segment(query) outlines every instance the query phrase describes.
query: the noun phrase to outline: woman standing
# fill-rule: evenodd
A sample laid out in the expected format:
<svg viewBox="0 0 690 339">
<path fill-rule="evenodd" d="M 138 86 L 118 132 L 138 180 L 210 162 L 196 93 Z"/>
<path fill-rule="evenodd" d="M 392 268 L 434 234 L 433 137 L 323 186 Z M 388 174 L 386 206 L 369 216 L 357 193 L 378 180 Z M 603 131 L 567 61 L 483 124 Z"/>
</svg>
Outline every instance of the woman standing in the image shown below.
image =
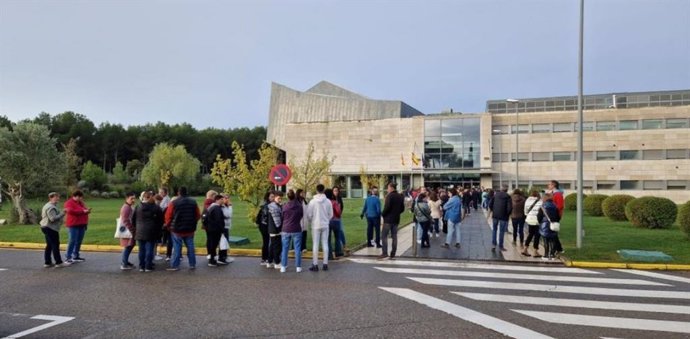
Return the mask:
<svg viewBox="0 0 690 339">
<path fill-rule="evenodd" d="M 539 224 L 537 216 L 542 204 L 540 196 L 538 191 L 533 189 L 530 193 L 530 197 L 526 201 L 524 205 L 525 207 L 524 212 L 526 216 L 525 220 L 528 227 L 528 236 L 525 242 L 523 251 L 521 255 L 530 256 L 528 251 L 530 243 L 533 241 L 533 246 L 534 250 L 533 255 L 536 258 L 541 257 L 538 252 L 539 248 L 540 235 L 539 232 Z"/>
<path fill-rule="evenodd" d="M 130 270 L 135 266 L 129 262 L 129 257 L 134 247 L 135 243 L 136 229 L 132 222 L 132 218 L 133 210 L 132 206 L 136 200 L 136 196 L 134 192 L 128 192 L 125 197 L 125 201 L 122 207 L 121 207 L 119 220 L 121 226 L 125 226 L 131 233 L 131 238 L 120 238 L 120 245 L 123 249 L 121 257 L 121 261 L 120 270 Z M 143 191 L 141 197 L 145 196 Z"/>
<path fill-rule="evenodd" d="M 307 213 L 307 209 L 308 205 L 306 201 L 305 193 L 303 189 L 297 189 L 296 193 L 298 201 L 302 204 L 303 210 L 303 217 L 301 221 L 302 233 L 302 242 L 301 251 L 303 252 L 307 251 L 307 237 L 308 221 L 306 217 Z"/>
<path fill-rule="evenodd" d="M 551 260 L 555 259 L 556 247 L 555 241 L 559 233 L 551 230 L 551 223 L 556 222 L 560 222 L 560 217 L 558 209 L 553 200 L 553 195 L 549 193 L 544 195 L 542 207 L 539 210 L 537 218 L 540 224 L 540 234 L 544 239 L 545 255 L 541 258 L 544 260 Z"/>
<path fill-rule="evenodd" d="M 334 246 L 332 247 L 334 252 L 329 252 L 329 259 L 337 259 L 344 255 L 343 250 L 342 243 L 340 238 L 341 228 L 340 230 L 341 224 L 340 220 L 342 212 L 334 194 L 332 189 L 326 189 L 325 194 L 328 199 L 331 203 L 333 208 L 333 215 L 329 223 L 329 244 L 331 243 L 331 239 L 333 239 Z M 334 235 L 331 238 L 331 232 Z"/>
<path fill-rule="evenodd" d="M 268 205 L 273 201 L 274 197 L 272 192 L 267 192 L 264 197 L 264 201 L 259 211 L 255 222 L 261 234 L 262 238 L 262 246 L 261 251 L 262 259 L 260 265 L 268 265 L 269 251 L 269 245 L 270 239 L 268 231 L 268 220 L 270 216 L 270 212 L 268 210 Z"/>
<path fill-rule="evenodd" d="M 232 227 L 233 209 L 229 194 L 221 193 L 222 198 L 220 206 L 223 213 L 225 226 L 222 232 L 229 245 L 229 235 Z M 228 256 L 229 248 L 227 249 L 221 249 L 219 252 L 219 257 L 218 262 L 221 264 L 228 264 L 235 261 L 234 259 Z"/>
<path fill-rule="evenodd" d="M 139 272 L 149 272 L 153 270 L 154 249 L 159 238 L 163 223 L 163 214 L 161 208 L 156 204 L 153 192 L 145 192 L 141 204 L 135 208 L 132 218 L 132 222 L 133 228 L 137 231 L 135 236 L 139 249 Z"/>
<path fill-rule="evenodd" d="M 282 221 L 281 238 L 282 242 L 281 261 L 280 272 L 285 274 L 288 264 L 288 254 L 291 240 L 293 244 L 295 258 L 296 272 L 299 273 L 302 271 L 301 266 L 301 259 L 302 255 L 301 251 L 302 233 L 302 221 L 304 214 L 302 203 L 297 199 L 297 195 L 293 190 L 289 190 L 287 196 L 289 201 L 282 209 Z"/>
<path fill-rule="evenodd" d="M 434 237 L 438 237 L 440 229 L 439 225 L 439 221 L 442 216 L 442 210 L 441 205 L 442 203 L 435 191 L 432 191 L 429 196 L 428 204 L 430 208 L 431 212 L 432 222 L 431 228 L 433 228 Z"/>
<path fill-rule="evenodd" d="M 513 227 L 513 244 L 515 244 L 519 235 L 520 245 L 522 248 L 524 245 L 524 233 L 525 215 L 524 211 L 525 203 L 525 198 L 522 191 L 519 189 L 515 189 L 511 197 L 512 203 L 511 219 Z"/>
<path fill-rule="evenodd" d="M 53 267 L 53 264 L 51 260 L 51 253 L 55 262 L 55 267 L 66 267 L 71 264 L 67 262 L 63 262 L 59 250 L 59 229 L 65 215 L 65 213 L 58 210 L 57 204 L 60 199 L 60 195 L 54 191 L 48 194 L 49 200 L 43 207 L 41 215 L 42 217 L 40 222 L 41 230 L 45 236 L 46 245 L 44 253 L 44 268 Z"/>
<path fill-rule="evenodd" d="M 414 208 L 414 213 L 417 220 L 421 226 L 422 230 L 421 247 L 426 248 L 430 247 L 429 238 L 429 230 L 431 223 L 432 218 L 431 211 L 427 199 L 426 193 L 420 193 L 417 198 L 417 202 Z"/>
</svg>

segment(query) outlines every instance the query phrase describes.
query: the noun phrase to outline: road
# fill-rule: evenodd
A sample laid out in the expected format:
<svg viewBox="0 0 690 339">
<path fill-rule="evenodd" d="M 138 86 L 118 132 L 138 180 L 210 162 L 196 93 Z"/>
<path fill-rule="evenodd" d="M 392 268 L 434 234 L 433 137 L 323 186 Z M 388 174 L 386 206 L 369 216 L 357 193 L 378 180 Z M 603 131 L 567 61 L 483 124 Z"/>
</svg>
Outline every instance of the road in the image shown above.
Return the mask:
<svg viewBox="0 0 690 339">
<path fill-rule="evenodd" d="M 429 262 L 404 260 L 380 261 L 364 258 L 332 262 L 330 271 L 296 273 L 293 266 L 285 273 L 259 266 L 256 258 L 238 258 L 227 267 L 206 267 L 204 257 L 198 257 L 198 269 L 189 271 L 184 261 L 179 272 L 159 270 L 149 273 L 119 270 L 119 255 L 110 253 L 86 253 L 87 261 L 67 268 L 42 268 L 42 252 L 0 249 L 0 337 L 45 338 L 241 338 L 260 337 L 293 338 L 499 338 L 506 336 L 520 338 L 688 338 L 690 334 L 690 275 L 686 273 L 572 269 L 561 267 L 478 262 L 444 261 Z"/>
</svg>

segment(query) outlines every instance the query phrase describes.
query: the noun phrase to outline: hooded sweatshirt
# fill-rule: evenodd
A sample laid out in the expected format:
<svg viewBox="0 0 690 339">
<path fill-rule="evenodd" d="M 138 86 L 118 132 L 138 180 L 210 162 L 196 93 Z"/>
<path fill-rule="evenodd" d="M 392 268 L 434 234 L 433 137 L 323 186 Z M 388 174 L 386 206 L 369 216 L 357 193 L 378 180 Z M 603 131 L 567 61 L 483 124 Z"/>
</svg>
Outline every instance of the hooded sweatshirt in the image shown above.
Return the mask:
<svg viewBox="0 0 690 339">
<path fill-rule="evenodd" d="M 311 225 L 313 230 L 318 230 L 328 228 L 330 221 L 333 216 L 333 208 L 331 202 L 325 195 L 326 194 L 316 194 L 313 198 L 309 203 L 307 209 L 307 220 Z"/>
<path fill-rule="evenodd" d="M 296 199 L 291 201 L 290 201 L 282 208 L 282 212 L 283 226 L 281 231 L 285 233 L 297 233 L 302 232 L 301 221 L 303 216 L 303 212 L 302 203 Z"/>
</svg>

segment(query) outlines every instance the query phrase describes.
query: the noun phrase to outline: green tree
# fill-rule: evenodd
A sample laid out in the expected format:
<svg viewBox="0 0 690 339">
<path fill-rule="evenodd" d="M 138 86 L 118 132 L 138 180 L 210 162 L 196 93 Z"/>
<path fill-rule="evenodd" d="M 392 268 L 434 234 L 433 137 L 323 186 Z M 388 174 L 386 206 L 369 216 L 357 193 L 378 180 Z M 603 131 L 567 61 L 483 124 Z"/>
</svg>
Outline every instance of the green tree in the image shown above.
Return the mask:
<svg viewBox="0 0 690 339">
<path fill-rule="evenodd" d="M 128 176 L 136 180 L 138 180 L 141 173 L 144 167 L 144 164 L 139 160 L 138 159 L 134 159 L 127 162 L 126 169 L 125 169 Z"/>
<path fill-rule="evenodd" d="M 371 188 L 375 186 L 380 188 L 384 186 L 387 176 L 382 174 L 376 175 L 368 173 L 367 168 L 361 164 L 359 172 L 360 176 L 360 180 L 365 191 L 365 194 Z M 380 194 L 386 190 L 379 190 Z"/>
<path fill-rule="evenodd" d="M 65 177 L 65 183 L 67 187 L 73 187 L 77 185 L 78 175 L 81 171 L 82 158 L 78 156 L 77 151 L 77 143 L 74 138 L 70 138 L 67 144 L 63 144 L 64 153 L 67 169 Z"/>
<path fill-rule="evenodd" d="M 107 181 L 107 175 L 103 169 L 89 160 L 83 167 L 80 178 L 87 182 L 88 187 L 92 189 L 98 189 L 100 190 Z"/>
<path fill-rule="evenodd" d="M 150 154 L 148 163 L 144 167 L 141 174 L 141 180 L 144 184 L 159 187 L 164 186 L 174 188 L 184 185 L 188 185 L 198 178 L 200 167 L 200 161 L 188 153 L 185 147 L 181 145 L 173 146 L 166 143 L 161 143 L 156 145 Z"/>
<path fill-rule="evenodd" d="M 4 127 L 11 131 L 13 130 L 14 123 L 8 118 L 4 115 L 0 115 L 0 128 Z"/>
<path fill-rule="evenodd" d="M 57 149 L 55 139 L 50 137 L 50 132 L 45 126 L 24 122 L 14 126 L 13 132 L 5 127 L 0 127 L 0 176 L 0 188 L 11 200 L 20 224 L 36 224 L 37 216 L 27 206 L 25 198 L 26 192 L 35 192 L 43 190 L 53 184 L 62 182 L 66 167 L 64 156 Z"/>
<path fill-rule="evenodd" d="M 247 217 L 253 223 L 263 201 L 263 195 L 274 186 L 268 179 L 268 176 L 271 168 L 276 165 L 278 156 L 278 149 L 265 143 L 259 148 L 259 158 L 248 162 L 244 148 L 237 142 L 233 140 L 232 147 L 234 157 L 232 161 L 228 158 L 224 159 L 218 155 L 211 171 L 211 175 L 213 182 L 222 186 L 225 192 L 232 194 L 237 194 L 240 200 L 247 202 L 250 206 Z"/>
<path fill-rule="evenodd" d="M 131 180 L 129 176 L 125 170 L 123 165 L 122 163 L 118 161 L 113 168 L 112 172 L 113 182 L 116 183 L 127 183 Z"/>
<path fill-rule="evenodd" d="M 313 142 L 310 142 L 307 147 L 303 158 L 298 161 L 295 156 L 291 156 L 289 162 L 289 166 L 292 172 L 292 177 L 290 181 L 293 187 L 307 191 L 313 190 L 317 184 L 330 174 L 331 167 L 334 161 L 335 157 L 329 157 L 329 153 L 324 151 L 319 158 L 315 154 L 315 148 Z"/>
</svg>

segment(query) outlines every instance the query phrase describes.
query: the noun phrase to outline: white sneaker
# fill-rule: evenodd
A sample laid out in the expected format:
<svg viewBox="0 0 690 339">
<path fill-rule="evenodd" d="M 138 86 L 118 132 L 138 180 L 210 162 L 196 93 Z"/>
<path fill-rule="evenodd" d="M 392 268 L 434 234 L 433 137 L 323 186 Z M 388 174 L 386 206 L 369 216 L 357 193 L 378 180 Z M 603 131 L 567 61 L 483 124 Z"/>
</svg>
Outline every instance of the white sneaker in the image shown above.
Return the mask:
<svg viewBox="0 0 690 339">
<path fill-rule="evenodd" d="M 280 271 L 281 273 L 285 273 L 286 271 L 286 267 L 280 266 Z"/>
<path fill-rule="evenodd" d="M 297 273 L 301 273 L 302 272 L 302 268 L 301 267 L 297 267 L 296 270 Z"/>
<path fill-rule="evenodd" d="M 235 261 L 234 258 L 230 257 L 227 257 L 225 260 L 226 263 L 231 263 Z"/>
<path fill-rule="evenodd" d="M 274 264 L 274 268 L 277 269 L 281 269 L 281 272 L 283 268 L 282 267 L 280 264 Z"/>
<path fill-rule="evenodd" d="M 154 260 L 158 261 L 163 259 L 163 257 L 159 255 L 156 255 L 154 258 Z"/>
<path fill-rule="evenodd" d="M 268 262 L 266 264 L 266 268 L 272 268 L 273 266 L 273 264 Z"/>
</svg>

